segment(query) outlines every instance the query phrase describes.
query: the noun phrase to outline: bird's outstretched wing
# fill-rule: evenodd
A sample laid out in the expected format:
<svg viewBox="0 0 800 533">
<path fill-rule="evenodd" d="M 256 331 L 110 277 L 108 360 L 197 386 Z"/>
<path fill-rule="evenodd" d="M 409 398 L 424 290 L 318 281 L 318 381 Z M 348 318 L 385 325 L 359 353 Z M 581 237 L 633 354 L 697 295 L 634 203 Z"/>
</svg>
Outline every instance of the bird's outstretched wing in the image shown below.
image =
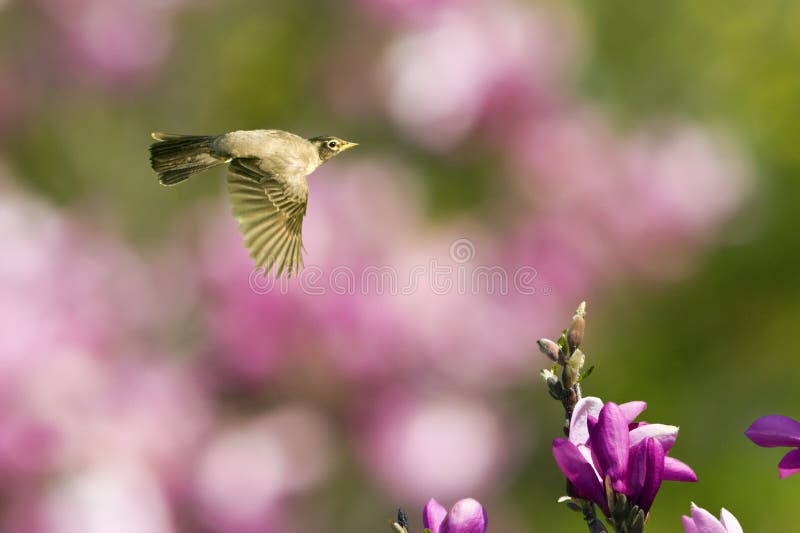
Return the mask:
<svg viewBox="0 0 800 533">
<path fill-rule="evenodd" d="M 302 222 L 306 212 L 307 200 L 307 189 L 293 186 L 285 177 L 266 172 L 257 165 L 257 160 L 249 159 L 234 159 L 230 164 L 227 182 L 233 213 L 239 224 L 239 231 L 244 235 L 244 243 L 258 267 L 265 267 L 265 275 L 275 268 L 275 276 L 279 277 L 285 272 L 287 276 L 296 275 L 303 266 Z"/>
</svg>

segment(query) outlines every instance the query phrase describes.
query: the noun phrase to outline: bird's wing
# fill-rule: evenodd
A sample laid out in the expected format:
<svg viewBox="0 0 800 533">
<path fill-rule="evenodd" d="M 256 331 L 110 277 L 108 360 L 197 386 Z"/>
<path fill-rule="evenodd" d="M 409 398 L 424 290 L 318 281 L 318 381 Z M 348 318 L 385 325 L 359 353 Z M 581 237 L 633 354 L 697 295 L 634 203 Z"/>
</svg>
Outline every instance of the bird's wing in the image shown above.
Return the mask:
<svg viewBox="0 0 800 533">
<path fill-rule="evenodd" d="M 284 272 L 288 275 L 297 274 L 303 266 L 302 221 L 306 212 L 307 200 L 307 188 L 292 187 L 290 182 L 283 177 L 265 171 L 259 167 L 255 159 L 234 159 L 230 165 L 227 183 L 234 216 L 239 224 L 239 231 L 244 235 L 244 243 L 258 267 L 265 267 L 265 275 L 275 266 L 275 277 L 280 277 Z"/>
</svg>

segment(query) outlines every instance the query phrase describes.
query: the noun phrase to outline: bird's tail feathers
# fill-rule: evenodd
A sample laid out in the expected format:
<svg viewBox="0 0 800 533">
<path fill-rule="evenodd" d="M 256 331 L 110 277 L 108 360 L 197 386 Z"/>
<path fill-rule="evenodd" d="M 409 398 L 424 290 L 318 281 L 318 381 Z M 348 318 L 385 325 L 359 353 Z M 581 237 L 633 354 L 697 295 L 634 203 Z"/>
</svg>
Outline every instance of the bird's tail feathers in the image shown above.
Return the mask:
<svg viewBox="0 0 800 533">
<path fill-rule="evenodd" d="M 150 146 L 150 159 L 152 168 L 158 173 L 160 184 L 165 185 L 174 185 L 186 179 L 194 174 L 224 163 L 226 160 L 215 157 L 211 154 L 211 146 L 214 136 L 196 136 L 169 134 L 154 131 L 151 136 L 157 141 Z"/>
</svg>

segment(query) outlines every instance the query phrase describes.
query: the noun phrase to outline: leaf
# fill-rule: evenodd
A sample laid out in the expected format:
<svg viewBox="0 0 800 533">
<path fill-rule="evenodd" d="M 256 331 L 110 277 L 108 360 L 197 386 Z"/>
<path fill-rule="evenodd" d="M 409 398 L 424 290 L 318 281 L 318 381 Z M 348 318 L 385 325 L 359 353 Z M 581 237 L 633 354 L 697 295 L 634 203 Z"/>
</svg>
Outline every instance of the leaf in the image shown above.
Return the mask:
<svg viewBox="0 0 800 533">
<path fill-rule="evenodd" d="M 577 381 L 577 383 L 581 383 L 584 379 L 590 376 L 594 369 L 594 365 L 587 369 L 582 372 L 581 373 Z"/>
<path fill-rule="evenodd" d="M 557 342 L 562 352 L 567 356 L 569 353 L 567 346 L 567 330 L 565 329 L 562 333 Z"/>
</svg>

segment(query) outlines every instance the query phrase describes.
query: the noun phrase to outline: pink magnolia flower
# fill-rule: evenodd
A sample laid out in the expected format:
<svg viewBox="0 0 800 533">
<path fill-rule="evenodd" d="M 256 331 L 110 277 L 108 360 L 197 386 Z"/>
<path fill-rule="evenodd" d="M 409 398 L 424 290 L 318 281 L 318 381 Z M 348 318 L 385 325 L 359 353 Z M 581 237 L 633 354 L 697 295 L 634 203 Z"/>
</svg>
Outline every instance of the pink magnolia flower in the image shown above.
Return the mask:
<svg viewBox="0 0 800 533">
<path fill-rule="evenodd" d="M 724 508 L 721 509 L 720 518 L 719 520 L 706 510 L 697 506 L 693 502 L 691 505 L 691 517 L 686 516 L 682 516 L 682 522 L 685 529 L 685 533 L 743 533 L 743 530 L 737 519 L 728 511 Z"/>
<path fill-rule="evenodd" d="M 746 430 L 745 435 L 754 443 L 762 447 L 794 447 L 783 457 L 778 466 L 780 479 L 800 472 L 800 422 L 788 417 L 777 415 L 769 415 L 760 418 L 753 422 L 750 427 Z"/>
<path fill-rule="evenodd" d="M 586 397 L 577 404 L 572 417 L 569 439 L 556 439 L 553 443 L 553 453 L 560 468 L 572 485 L 579 497 L 592 500 L 601 507 L 607 516 L 609 511 L 603 488 L 604 479 L 609 478 L 615 491 L 626 495 L 631 503 L 648 512 L 663 480 L 697 481 L 696 475 L 687 465 L 667 455 L 677 437 L 678 427 L 659 424 L 632 423 L 646 407 L 645 402 L 631 402 L 619 405 L 610 402 L 604 405 L 598 398 Z"/>
<path fill-rule="evenodd" d="M 423 513 L 423 527 L 434 533 L 485 533 L 488 525 L 488 519 L 485 509 L 477 500 L 470 498 L 459 500 L 448 512 L 439 502 L 432 498 L 425 507 Z"/>
</svg>

